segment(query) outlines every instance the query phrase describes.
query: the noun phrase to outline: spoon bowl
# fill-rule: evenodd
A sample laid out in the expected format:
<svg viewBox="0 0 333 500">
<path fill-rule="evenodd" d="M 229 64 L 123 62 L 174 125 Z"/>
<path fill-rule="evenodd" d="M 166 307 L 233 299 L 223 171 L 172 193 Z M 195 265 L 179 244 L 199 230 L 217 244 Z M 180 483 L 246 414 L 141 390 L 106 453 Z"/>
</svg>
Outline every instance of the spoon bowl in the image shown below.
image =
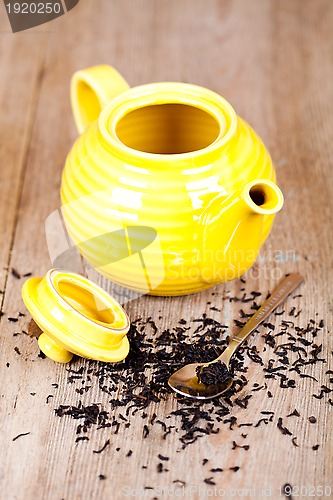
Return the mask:
<svg viewBox="0 0 333 500">
<path fill-rule="evenodd" d="M 171 376 L 168 381 L 169 386 L 176 392 L 191 398 L 204 400 L 213 398 L 225 392 L 231 387 L 233 380 L 230 371 L 228 379 L 211 385 L 207 385 L 199 381 L 197 374 L 198 367 L 205 367 L 212 363 L 206 363 L 202 365 L 198 363 L 193 363 L 187 365 L 180 369 Z"/>
</svg>

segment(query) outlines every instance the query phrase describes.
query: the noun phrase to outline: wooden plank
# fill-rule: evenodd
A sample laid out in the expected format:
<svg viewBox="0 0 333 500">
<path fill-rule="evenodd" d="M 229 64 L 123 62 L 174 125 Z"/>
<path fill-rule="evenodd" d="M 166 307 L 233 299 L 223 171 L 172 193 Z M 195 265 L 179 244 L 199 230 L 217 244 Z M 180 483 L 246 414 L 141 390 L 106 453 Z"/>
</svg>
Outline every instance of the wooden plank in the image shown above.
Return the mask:
<svg viewBox="0 0 333 500">
<path fill-rule="evenodd" d="M 43 53 L 44 34 L 37 35 L 41 44 L 34 44 L 34 37 L 22 34 L 14 35 L 1 30 L 0 35 L 1 44 L 0 59 L 0 107 L 1 111 L 0 132 L 0 187 L 1 191 L 0 204 L 0 231 L 1 235 L 0 258 L 0 290 L 5 287 L 7 276 L 7 266 L 10 252 L 12 248 L 20 198 L 26 166 L 37 100 L 42 77 Z M 7 26 L 7 22 L 2 22 L 3 28 Z M 4 6 L 1 6 L 1 15 L 5 15 L 2 11 Z"/>
<path fill-rule="evenodd" d="M 284 315 L 272 318 L 278 329 L 292 306 L 303 310 L 294 323 L 303 327 L 311 318 L 324 319 L 325 329 L 318 333 L 318 344 L 323 343 L 322 357 L 329 360 L 328 364 L 310 366 L 306 371 L 320 381 L 298 377 L 295 389 L 280 389 L 278 380 L 266 379 L 261 366 L 247 360 L 249 384 L 238 396 L 253 395 L 246 410 L 236 405 L 230 410 L 238 423 L 257 422 L 265 410 L 274 412 L 273 421 L 255 428 L 234 426 L 216 422 L 221 432 L 203 437 L 182 451 L 178 432 L 173 431 L 164 440 L 160 424 L 150 425 L 149 437 L 142 439 L 144 420 L 140 412 L 130 418 L 131 426 L 116 433 L 114 428 L 97 429 L 94 425 L 87 434 L 91 440 L 75 443 L 77 422 L 69 417 L 56 417 L 53 410 L 64 404 L 72 405 L 100 403 L 118 419 L 125 409 L 111 410 L 107 394 L 99 389 L 95 377 L 88 392 L 79 395 L 80 380 L 69 383 L 66 367 L 39 358 L 36 341 L 23 334 L 12 335 L 26 329 L 31 318 L 27 315 L 11 323 L 7 318 L 25 310 L 20 297 L 22 281 L 8 275 L 1 328 L 1 376 L 6 382 L 2 388 L 1 428 L 4 436 L 0 471 L 2 493 L 7 498 L 48 498 L 52 499 L 121 498 L 128 493 L 127 487 L 150 498 L 158 496 L 157 487 L 180 488 L 179 480 L 186 482 L 184 492 L 198 499 L 215 486 L 203 482 L 212 475 L 217 488 L 256 489 L 256 498 L 262 497 L 261 488 L 271 487 L 271 498 L 280 498 L 278 489 L 288 482 L 293 486 L 332 485 L 332 438 L 326 430 L 333 426 L 328 394 L 321 399 L 312 398 L 322 384 L 330 385 L 325 371 L 332 368 L 332 341 L 330 336 L 332 281 L 332 234 L 328 231 L 332 207 L 332 176 L 329 170 L 333 128 L 330 110 L 332 99 L 332 66 L 326 63 L 332 51 L 331 30 L 333 12 L 330 2 L 217 1 L 176 1 L 118 0 L 111 2 L 81 2 L 73 12 L 53 22 L 54 34 L 39 52 L 23 35 L 1 35 L 13 57 L 0 53 L 6 73 L 0 77 L 1 116 L 6 110 L 8 92 L 20 99 L 10 110 L 10 124 L 20 121 L 24 87 L 31 104 L 25 121 L 10 133 L 2 118 L 0 124 L 7 140 L 5 164 L 24 165 L 15 173 L 7 167 L 16 194 L 14 202 L 5 188 L 6 203 L 17 207 L 17 226 L 8 233 L 2 259 L 6 263 L 12 238 L 13 244 L 9 266 L 41 276 L 50 266 L 44 231 L 44 221 L 49 214 L 58 208 L 60 176 L 65 157 L 75 136 L 68 96 L 69 79 L 74 70 L 100 62 L 112 63 L 132 85 L 157 80 L 182 80 L 200 84 L 218 91 L 233 103 L 238 113 L 250 122 L 267 143 L 277 167 L 278 180 L 285 194 L 286 204 L 263 251 L 261 261 L 247 274 L 246 291 L 259 290 L 263 298 L 283 273 L 301 271 L 307 282 L 300 292 L 302 297 L 291 299 Z M 225 296 L 241 296 L 244 284 L 237 280 L 196 295 L 178 298 L 143 298 L 124 305 L 132 320 L 152 316 L 161 330 L 174 327 L 181 317 L 190 322 L 204 312 L 236 331 L 233 319 L 238 318 L 240 304 L 221 299 Z M 158 419 L 180 428 L 180 419 L 170 413 L 184 406 L 170 393 L 166 400 L 147 408 L 147 421 L 156 413 Z M 266 365 L 273 351 L 259 334 L 249 344 L 256 346 Z M 294 436 L 282 435 L 277 426 L 279 415 Z M 158 473 L 159 453 L 170 458 L 163 466 L 170 471 Z M 36 83 L 44 48 L 46 56 L 43 79 Z M 76 370 L 93 365 L 78 359 L 71 367 Z M 266 391 L 252 391 L 254 382 L 269 385 Z M 238 448 L 232 450 L 232 441 L 251 446 L 248 451 Z M 92 452 L 102 448 L 108 438 L 111 444 L 100 455 Z M 300 411 L 301 417 L 286 417 L 295 407 Z M 93 277 L 107 289 L 109 284 L 92 272 Z M 23 188 L 20 196 L 20 177 L 25 169 Z M 30 50 L 37 51 L 31 68 Z M 2 207 L 0 220 L 10 216 Z M 12 441 L 15 436 L 26 431 L 30 434 Z M 222 473 L 212 473 L 211 468 L 224 468 Z M 308 419 L 313 414 L 318 420 L 312 425 Z M 19 66 L 21 78 L 13 77 Z M 318 451 L 311 450 L 313 444 L 320 444 Z M 12 229 L 15 218 L 12 214 L 9 224 Z M 241 467 L 237 472 L 228 469 L 234 466 Z M 290 441 L 295 435 L 298 448 Z M 271 390 L 274 397 L 269 399 L 267 390 Z M 250 304 L 242 307 L 250 313 Z M 214 306 L 223 311 L 210 310 Z M 211 404 L 204 407 L 211 412 Z"/>
</svg>

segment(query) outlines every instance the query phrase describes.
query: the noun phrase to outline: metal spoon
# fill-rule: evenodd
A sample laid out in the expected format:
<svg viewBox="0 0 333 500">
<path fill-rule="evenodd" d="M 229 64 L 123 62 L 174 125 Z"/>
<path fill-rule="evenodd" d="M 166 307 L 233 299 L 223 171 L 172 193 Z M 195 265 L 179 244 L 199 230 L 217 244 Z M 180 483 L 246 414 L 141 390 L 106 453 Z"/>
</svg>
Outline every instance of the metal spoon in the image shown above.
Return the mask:
<svg viewBox="0 0 333 500">
<path fill-rule="evenodd" d="M 232 377 L 229 371 L 229 363 L 232 356 L 239 347 L 249 336 L 287 297 L 291 292 L 303 282 L 303 278 L 300 274 L 294 273 L 284 278 L 279 285 L 259 309 L 244 326 L 232 339 L 227 347 L 219 357 L 208 363 L 195 363 L 189 364 L 178 370 L 169 378 L 168 383 L 171 388 L 178 393 L 196 399 L 204 400 L 213 398 L 225 392 L 232 385 L 233 381 Z M 199 381 L 197 374 L 205 367 L 219 362 L 224 364 L 225 373 L 222 382 L 216 382 L 212 384 L 205 384 Z"/>
</svg>

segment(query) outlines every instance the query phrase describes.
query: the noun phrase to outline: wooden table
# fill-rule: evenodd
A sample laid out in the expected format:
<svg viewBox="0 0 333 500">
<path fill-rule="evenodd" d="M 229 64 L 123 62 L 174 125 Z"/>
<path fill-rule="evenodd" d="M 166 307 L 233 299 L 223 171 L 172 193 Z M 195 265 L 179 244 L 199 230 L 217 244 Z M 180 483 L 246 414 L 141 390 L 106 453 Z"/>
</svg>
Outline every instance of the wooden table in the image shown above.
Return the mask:
<svg viewBox="0 0 333 500">
<path fill-rule="evenodd" d="M 145 494 L 147 498 L 164 498 L 158 487 L 167 489 L 167 493 L 201 498 L 207 495 L 223 495 L 284 498 L 283 485 L 292 485 L 294 498 L 320 496 L 319 486 L 333 487 L 332 436 L 332 394 L 325 390 L 320 397 L 322 385 L 331 390 L 333 361 L 331 328 L 332 313 L 333 85 L 333 6 L 331 0 L 237 0 L 82 0 L 72 12 L 39 28 L 13 35 L 1 3 L 0 52 L 0 235 L 0 284 L 3 315 L 1 319 L 1 499 L 110 499 Z M 258 304 L 283 274 L 297 270 L 306 276 L 300 297 L 290 298 L 283 314 L 271 317 L 276 333 L 283 330 L 283 321 L 291 320 L 302 329 L 313 319 L 318 332 L 315 341 L 310 331 L 302 336 L 313 344 L 304 347 L 308 358 L 314 342 L 323 348 L 319 355 L 325 361 L 307 365 L 302 372 L 315 378 L 301 377 L 294 371 L 295 387 L 280 388 L 280 377 L 267 378 L 262 366 L 246 358 L 248 383 L 236 396 L 242 400 L 250 395 L 247 409 L 233 403 L 228 416 L 218 420 L 212 411 L 215 434 L 205 434 L 182 451 L 180 417 L 170 413 L 186 406 L 171 393 L 161 401 L 128 417 L 131 425 L 128 429 L 118 416 L 122 409 L 111 409 L 108 395 L 99 389 L 96 377 L 88 390 L 80 395 L 81 379 L 69 383 L 70 374 L 65 366 L 40 358 L 36 338 L 24 334 L 31 319 L 22 302 L 20 293 L 25 273 L 41 276 L 51 267 L 43 226 L 48 215 L 59 208 L 60 177 L 66 155 L 76 136 L 69 101 L 69 82 L 73 71 L 102 62 L 114 65 L 133 86 L 153 81 L 177 80 L 199 84 L 221 93 L 263 138 L 275 162 L 279 183 L 285 195 L 285 205 L 255 267 L 246 275 L 246 285 L 240 279 L 196 295 L 179 298 L 142 298 L 124 305 L 132 320 L 151 316 L 160 331 L 174 328 L 183 317 L 190 326 L 189 337 L 198 324 L 191 321 L 204 313 L 235 331 L 241 305 L 227 298 L 256 290 L 262 292 Z M 96 424 L 82 434 L 90 439 L 76 442 L 78 421 L 68 416 L 58 417 L 54 411 L 62 405 L 78 406 L 80 399 L 85 406 L 97 404 L 122 423 L 117 434 L 114 426 L 97 430 Z M 264 342 L 265 329 L 250 340 L 250 346 L 256 346 L 266 368 L 275 350 Z M 161 426 L 156 420 L 176 426 L 164 440 Z M 70 369 L 87 369 L 87 361 L 76 360 Z M 232 416 L 238 418 L 235 426 L 225 421 Z M 149 435 L 144 439 L 144 423 L 149 424 Z M 108 289 L 108 283 L 95 275 L 95 279 Z M 208 423 L 199 419 L 195 425 L 205 427 Z M 100 454 L 93 453 L 100 450 L 109 439 L 110 443 Z M 301 416 L 286 417 L 296 409 Z M 249 314 L 251 303 L 245 303 L 244 310 Z M 287 340 L 279 336 L 275 347 Z M 250 449 L 235 448 L 232 442 Z M 22 277 L 14 276 L 13 267 Z M 158 454 L 170 458 L 166 462 Z"/>
</svg>

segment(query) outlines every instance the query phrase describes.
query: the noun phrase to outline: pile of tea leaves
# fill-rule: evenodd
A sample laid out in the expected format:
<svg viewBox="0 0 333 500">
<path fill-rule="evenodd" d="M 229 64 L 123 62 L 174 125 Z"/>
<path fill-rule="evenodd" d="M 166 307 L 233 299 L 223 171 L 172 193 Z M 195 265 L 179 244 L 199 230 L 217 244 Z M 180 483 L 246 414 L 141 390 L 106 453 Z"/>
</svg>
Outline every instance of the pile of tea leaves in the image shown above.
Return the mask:
<svg viewBox="0 0 333 500">
<path fill-rule="evenodd" d="M 245 291 L 239 297 L 228 294 L 213 293 L 206 310 L 217 312 L 223 317 L 223 302 L 235 303 L 238 313 L 233 325 L 225 325 L 205 312 L 189 321 L 181 318 L 167 329 L 160 329 L 162 316 L 133 318 L 128 336 L 131 346 L 129 355 L 123 362 L 112 364 L 77 359 L 68 369 L 67 383 L 76 385 L 77 401 L 65 401 L 54 410 L 58 417 L 73 418 L 76 422 L 76 441 L 86 441 L 102 429 L 107 429 L 105 445 L 94 453 L 100 453 L 112 446 L 112 434 L 127 433 L 135 418 L 135 425 L 140 422 L 143 439 L 148 439 L 152 429 L 167 441 L 170 435 L 179 441 L 179 451 L 210 435 L 219 433 L 224 425 L 231 430 L 244 426 L 247 433 L 262 425 L 276 426 L 290 441 L 290 446 L 299 446 L 297 438 L 286 425 L 286 418 L 300 415 L 301 409 L 289 414 L 282 408 L 280 414 L 273 412 L 270 404 L 276 390 L 295 391 L 304 377 L 312 378 L 317 388 L 309 397 L 323 400 L 327 404 L 333 405 L 332 396 L 332 373 L 323 354 L 324 321 L 320 319 L 306 319 L 295 304 L 299 304 L 301 295 L 290 296 L 285 309 L 279 308 L 250 340 L 239 348 L 231 363 L 230 370 L 234 378 L 234 384 L 223 396 L 204 402 L 187 399 L 172 392 L 167 383 L 169 377 L 174 371 L 188 363 L 210 361 L 216 358 L 228 344 L 229 332 L 241 327 L 254 313 L 265 298 L 256 290 L 247 295 Z M 258 399 L 267 403 L 267 410 L 259 412 L 256 421 L 247 421 L 245 409 Z M 311 367 L 318 364 L 323 366 L 327 384 L 310 375 Z M 176 398 L 178 406 L 167 415 L 164 411 L 167 398 Z M 255 381 L 248 375 L 255 363 L 261 374 Z M 103 405 L 96 400 L 96 385 L 105 402 L 105 393 L 108 403 Z M 240 445 L 232 440 L 232 450 L 242 446 L 246 452 L 250 447 L 246 444 Z M 237 473 L 239 466 L 231 464 L 230 469 Z M 313 443 L 313 451 L 318 450 L 319 444 Z M 211 476 L 208 484 L 215 484 Z M 131 449 L 125 455 L 130 456 Z"/>
</svg>

